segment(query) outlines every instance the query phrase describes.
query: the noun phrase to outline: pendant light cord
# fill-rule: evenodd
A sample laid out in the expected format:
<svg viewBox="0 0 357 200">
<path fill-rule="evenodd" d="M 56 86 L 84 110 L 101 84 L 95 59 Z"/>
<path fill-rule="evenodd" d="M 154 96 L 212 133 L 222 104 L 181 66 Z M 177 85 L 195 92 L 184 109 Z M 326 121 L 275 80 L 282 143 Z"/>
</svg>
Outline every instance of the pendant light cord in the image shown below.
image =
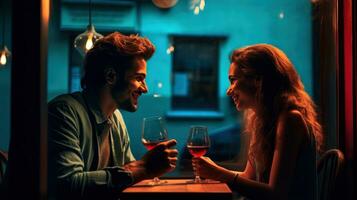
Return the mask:
<svg viewBox="0 0 357 200">
<path fill-rule="evenodd" d="M 91 0 L 89 0 L 88 9 L 89 7 L 88 11 L 89 9 L 89 25 L 92 25 L 92 20 L 91 11 L 92 9 L 91 4 Z"/>
<path fill-rule="evenodd" d="M 6 47 L 5 46 L 5 16 L 4 12 L 1 13 L 3 14 L 2 19 L 3 23 L 1 24 L 3 25 L 2 30 L 2 48 Z"/>
</svg>

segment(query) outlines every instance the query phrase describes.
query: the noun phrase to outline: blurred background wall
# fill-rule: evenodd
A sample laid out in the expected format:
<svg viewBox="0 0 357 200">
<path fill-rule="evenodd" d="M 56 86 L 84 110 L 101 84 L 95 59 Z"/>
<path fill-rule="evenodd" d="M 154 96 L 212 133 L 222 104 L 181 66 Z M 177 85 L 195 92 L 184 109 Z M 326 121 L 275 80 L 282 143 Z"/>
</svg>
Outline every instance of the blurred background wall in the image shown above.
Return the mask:
<svg viewBox="0 0 357 200">
<path fill-rule="evenodd" d="M 139 159 L 146 151 L 141 142 L 141 122 L 144 117 L 158 115 L 165 117 L 170 138 L 175 138 L 178 142 L 177 148 L 183 152 L 190 125 L 198 124 L 208 126 L 210 134 L 216 143 L 214 151 L 218 154 L 235 156 L 230 152 L 239 152 L 240 148 L 241 116 L 235 109 L 230 98 L 226 96 L 226 90 L 229 85 L 227 74 L 229 67 L 229 54 L 233 49 L 258 43 L 269 43 L 275 45 L 284 51 L 292 61 L 300 74 L 307 91 L 313 96 L 312 35 L 312 15 L 311 2 L 307 0 L 276 0 L 272 1 L 250 0 L 206 0 L 203 10 L 196 14 L 192 5 L 195 1 L 179 0 L 173 8 L 163 9 L 154 5 L 152 1 L 92 0 L 92 7 L 93 22 L 98 32 L 104 35 L 114 31 L 118 31 L 126 34 L 137 33 L 150 39 L 155 45 L 157 50 L 153 57 L 149 60 L 147 82 L 150 92 L 140 98 L 138 111 L 134 113 L 123 112 L 131 138 L 132 149 L 135 156 Z M 88 21 L 88 1 L 82 0 L 53 0 L 51 6 L 51 17 L 49 30 L 48 67 L 48 101 L 60 94 L 80 90 L 79 83 L 81 72 L 82 58 L 74 48 L 73 43 L 75 36 L 84 31 Z M 175 108 L 175 93 L 182 95 L 191 95 L 190 80 L 182 81 L 175 73 L 181 71 L 174 68 L 174 56 L 180 54 L 179 49 L 170 52 L 170 46 L 175 47 L 176 38 L 190 38 L 194 41 L 200 38 L 208 38 L 208 43 L 215 43 L 217 48 L 215 56 L 212 76 L 215 80 L 213 101 L 218 105 L 212 108 L 192 108 L 187 101 L 187 110 L 184 102 L 179 109 Z M 0 69 L 1 85 L 0 105 L 1 149 L 8 149 L 9 134 L 10 74 L 11 69 L 10 65 L 4 69 Z M 195 61 L 196 55 L 186 54 L 192 58 L 185 61 L 186 65 L 205 65 L 202 60 Z M 7 40 L 10 40 L 11 34 L 10 28 L 6 28 Z M 3 7 L 1 13 L 7 13 L 11 10 Z M 6 18 L 8 27 L 11 23 L 10 18 Z M 205 94 L 197 94 L 197 89 L 194 95 L 199 96 Z M 180 116 L 174 111 L 181 111 Z"/>
</svg>

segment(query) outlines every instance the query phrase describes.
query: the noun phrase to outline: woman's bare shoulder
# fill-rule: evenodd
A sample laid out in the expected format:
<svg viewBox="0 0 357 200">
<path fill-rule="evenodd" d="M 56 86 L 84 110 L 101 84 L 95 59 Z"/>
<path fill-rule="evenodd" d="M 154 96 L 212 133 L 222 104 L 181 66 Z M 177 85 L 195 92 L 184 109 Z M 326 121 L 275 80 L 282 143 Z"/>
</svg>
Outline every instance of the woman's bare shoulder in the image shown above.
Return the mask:
<svg viewBox="0 0 357 200">
<path fill-rule="evenodd" d="M 288 134 L 290 138 L 301 139 L 308 135 L 308 131 L 307 126 L 305 122 L 304 117 L 300 111 L 296 110 L 291 110 L 283 112 L 280 116 L 279 115 L 277 132 L 278 137 L 281 136 L 287 136 L 287 133 Z"/>
</svg>

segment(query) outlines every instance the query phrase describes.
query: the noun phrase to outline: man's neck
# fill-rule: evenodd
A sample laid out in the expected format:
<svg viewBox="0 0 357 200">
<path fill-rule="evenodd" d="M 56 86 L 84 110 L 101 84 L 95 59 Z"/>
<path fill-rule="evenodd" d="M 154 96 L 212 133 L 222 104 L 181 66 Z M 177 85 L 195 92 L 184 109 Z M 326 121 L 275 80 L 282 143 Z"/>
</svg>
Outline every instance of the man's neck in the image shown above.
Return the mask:
<svg viewBox="0 0 357 200">
<path fill-rule="evenodd" d="M 95 91 L 90 92 L 93 98 L 95 98 L 98 103 L 100 109 L 104 115 L 105 116 L 108 118 L 113 114 L 116 109 L 116 104 L 111 95 L 110 90 L 108 87 L 104 87 Z"/>
</svg>

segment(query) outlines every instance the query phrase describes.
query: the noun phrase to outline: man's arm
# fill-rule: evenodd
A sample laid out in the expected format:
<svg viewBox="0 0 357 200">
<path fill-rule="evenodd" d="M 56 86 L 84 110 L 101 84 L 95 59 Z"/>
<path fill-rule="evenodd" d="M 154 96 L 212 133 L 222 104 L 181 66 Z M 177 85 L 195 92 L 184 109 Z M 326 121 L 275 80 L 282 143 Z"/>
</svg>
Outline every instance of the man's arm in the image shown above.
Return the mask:
<svg viewBox="0 0 357 200">
<path fill-rule="evenodd" d="M 147 179 L 153 178 L 157 176 L 160 176 L 165 173 L 173 170 L 176 166 L 177 157 L 178 151 L 170 148 L 176 145 L 176 140 L 170 140 L 159 144 L 153 149 L 145 154 L 142 159 L 136 161 L 131 151 L 130 144 L 130 140 L 126 125 L 122 116 L 118 109 L 114 114 L 117 124 L 117 128 L 121 130 L 118 132 L 122 134 L 120 136 L 123 142 L 123 150 L 125 166 L 124 167 L 126 171 L 132 172 L 133 182 L 136 183 L 142 180 Z"/>
<path fill-rule="evenodd" d="M 117 167 L 94 171 L 84 171 L 84 162 L 82 156 L 82 150 L 80 146 L 78 113 L 66 102 L 57 102 L 57 103 L 49 105 L 48 113 L 48 117 L 49 153 L 49 162 L 50 172 L 49 176 L 52 177 L 52 183 L 56 185 L 57 193 L 55 194 L 66 196 L 67 193 L 71 198 L 76 197 L 92 197 L 99 196 L 103 197 L 108 196 L 116 196 L 123 189 L 128 186 L 133 182 L 131 173 L 124 170 L 123 168 Z"/>
<path fill-rule="evenodd" d="M 136 183 L 144 179 L 151 179 L 155 177 L 158 177 L 162 175 L 175 169 L 177 160 L 177 156 L 178 152 L 177 149 L 171 149 L 171 147 L 175 146 L 177 142 L 173 138 L 171 140 L 159 143 L 159 144 L 145 154 L 140 160 L 129 163 L 125 165 L 125 169 L 126 169 L 132 173 L 133 182 Z"/>
</svg>

